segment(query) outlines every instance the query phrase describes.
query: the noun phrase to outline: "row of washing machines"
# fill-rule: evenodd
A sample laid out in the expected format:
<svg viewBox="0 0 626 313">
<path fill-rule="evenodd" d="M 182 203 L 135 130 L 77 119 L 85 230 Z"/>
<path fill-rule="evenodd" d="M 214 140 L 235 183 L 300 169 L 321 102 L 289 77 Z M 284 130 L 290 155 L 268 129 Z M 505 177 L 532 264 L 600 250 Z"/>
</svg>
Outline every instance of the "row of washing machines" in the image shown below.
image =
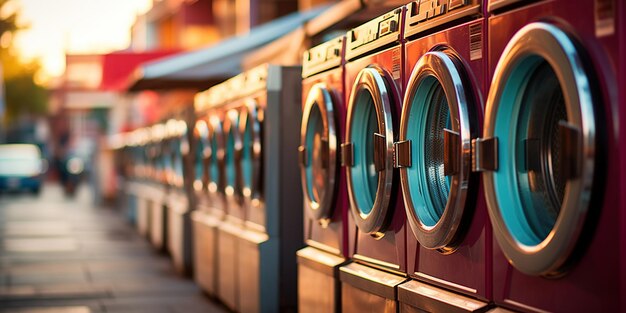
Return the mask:
<svg viewBox="0 0 626 313">
<path fill-rule="evenodd" d="M 193 263 L 196 281 L 207 291 L 238 312 L 277 312 L 297 308 L 302 312 L 463 312 L 504 311 L 609 312 L 626 310 L 624 258 L 626 254 L 626 202 L 622 183 L 626 174 L 626 137 L 619 125 L 626 120 L 626 28 L 624 24 L 625 4 L 611 0 L 546 0 L 534 2 L 502 0 L 422 0 L 409 3 L 305 52 L 301 68 L 263 65 L 196 95 L 193 128 L 174 121 L 135 132 L 130 149 L 141 160 L 159 159 L 151 144 L 177 141 L 176 152 L 189 155 L 187 176 L 179 179 L 174 164 L 171 171 L 168 193 L 154 190 L 143 208 L 159 202 L 162 193 L 194 222 L 191 228 L 180 228 L 170 221 L 169 231 L 184 237 L 185 229 L 193 229 Z M 172 239 L 172 251 L 190 241 Z M 179 192 L 189 185 L 189 201 Z"/>
</svg>

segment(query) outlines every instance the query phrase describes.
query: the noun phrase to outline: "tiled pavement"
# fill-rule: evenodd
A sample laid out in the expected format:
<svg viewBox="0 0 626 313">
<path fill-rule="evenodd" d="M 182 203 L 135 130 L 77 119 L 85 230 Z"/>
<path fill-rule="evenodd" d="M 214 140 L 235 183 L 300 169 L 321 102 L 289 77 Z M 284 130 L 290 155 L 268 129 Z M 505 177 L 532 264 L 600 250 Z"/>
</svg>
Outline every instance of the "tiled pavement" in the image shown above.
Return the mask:
<svg viewBox="0 0 626 313">
<path fill-rule="evenodd" d="M 223 308 L 206 298 L 190 279 L 180 277 L 175 274 L 168 258 L 155 252 L 123 219 L 121 214 L 111 209 L 92 207 L 87 190 L 83 189 L 75 199 L 65 199 L 58 185 L 47 185 L 39 197 L 27 195 L 0 195 L 0 312 L 56 313 L 141 312 L 159 313 L 164 312 L 226 312 Z"/>
</svg>

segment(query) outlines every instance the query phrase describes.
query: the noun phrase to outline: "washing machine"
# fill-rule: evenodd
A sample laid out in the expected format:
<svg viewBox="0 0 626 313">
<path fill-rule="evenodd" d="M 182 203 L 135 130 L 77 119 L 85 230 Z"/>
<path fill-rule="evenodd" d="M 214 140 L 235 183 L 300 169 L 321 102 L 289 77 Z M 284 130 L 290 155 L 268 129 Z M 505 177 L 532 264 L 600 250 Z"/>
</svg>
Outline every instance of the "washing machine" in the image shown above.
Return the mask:
<svg viewBox="0 0 626 313">
<path fill-rule="evenodd" d="M 196 95 L 194 102 L 197 119 L 194 130 L 193 136 L 195 143 L 192 147 L 194 181 L 193 181 L 196 209 L 192 214 L 194 246 L 194 279 L 205 292 L 212 296 L 217 296 L 219 271 L 217 258 L 218 252 L 218 230 L 225 214 L 225 203 L 223 167 L 223 135 L 220 118 L 212 112 L 211 108 L 222 104 L 222 91 L 218 88 L 208 90 Z"/>
<path fill-rule="evenodd" d="M 407 231 L 407 273 L 413 279 L 399 287 L 398 292 L 402 312 L 445 311 L 460 309 L 464 311 L 477 311 L 487 309 L 491 295 L 490 264 L 492 239 L 489 219 L 479 179 L 480 174 L 472 171 L 471 140 L 479 137 L 484 103 L 486 53 L 483 54 L 485 21 L 480 0 L 469 1 L 454 1 L 446 5 L 433 6 L 429 3 L 415 1 L 408 4 L 406 8 L 404 36 L 405 40 L 406 82 L 398 141 L 395 145 L 396 165 L 399 169 L 402 192 L 410 231 Z"/>
<path fill-rule="evenodd" d="M 166 239 L 167 239 L 166 206 L 166 201 L 169 188 L 168 179 L 172 170 L 171 160 L 168 156 L 169 147 L 168 142 L 168 132 L 165 123 L 159 123 L 151 126 L 151 141 L 149 145 L 149 152 L 154 164 L 154 170 L 149 183 L 144 190 L 144 196 L 147 200 L 146 209 L 147 207 L 148 228 L 148 234 L 150 242 L 157 251 L 165 252 L 167 248 Z"/>
<path fill-rule="evenodd" d="M 345 171 L 350 204 L 350 214 L 348 220 L 348 255 L 354 262 L 340 267 L 340 275 L 342 294 L 342 310 L 348 312 L 396 312 L 398 306 L 396 294 L 396 287 L 406 279 L 406 217 L 399 184 L 399 173 L 394 167 L 394 143 L 397 139 L 401 106 L 403 57 L 402 32 L 404 8 L 399 8 L 372 20 L 348 32 L 346 45 L 345 86 L 351 90 L 346 95 L 347 112 L 345 140 L 341 147 L 341 161 Z"/>
<path fill-rule="evenodd" d="M 150 153 L 152 150 L 152 127 L 144 127 L 133 131 L 133 135 L 139 138 L 141 133 L 145 135 L 144 140 L 137 140 L 134 153 L 141 166 L 135 169 L 134 173 L 139 178 L 136 185 L 135 191 L 137 195 L 137 211 L 136 224 L 137 230 L 141 236 L 149 238 L 150 233 L 149 229 L 150 223 L 150 214 L 151 201 L 149 196 L 153 185 L 153 174 L 155 170 L 153 159 Z"/>
<path fill-rule="evenodd" d="M 134 173 L 140 166 L 137 159 L 137 144 L 136 137 L 133 132 L 126 132 L 114 135 L 109 138 L 108 143 L 114 154 L 115 184 L 117 194 L 116 205 L 122 209 L 128 222 L 134 225 L 136 221 L 137 188 L 138 178 Z"/>
<path fill-rule="evenodd" d="M 179 274 L 184 275 L 190 274 L 192 268 L 191 211 L 194 204 L 190 203 L 194 199 L 190 199 L 191 191 L 191 180 L 188 174 L 191 166 L 190 162 L 190 141 L 191 133 L 188 126 L 193 115 L 192 106 L 180 112 L 176 118 L 171 119 L 166 122 L 166 126 L 169 138 L 168 143 L 168 149 L 166 157 L 171 160 L 171 169 L 168 176 L 168 186 L 169 188 L 166 200 L 167 224 L 167 249 L 171 256 L 175 269 Z"/>
<path fill-rule="evenodd" d="M 473 143 L 475 167 L 483 171 L 484 188 L 494 235 L 493 268 L 494 301 L 498 306 L 525 311 L 590 312 L 614 312 L 623 310 L 623 241 L 620 237 L 624 209 L 619 203 L 623 188 L 619 169 L 621 156 L 618 142 L 624 138 L 619 126 L 619 89 L 623 89 L 617 66 L 621 63 L 618 44 L 626 35 L 617 25 L 617 1 L 568 1 L 557 0 L 528 3 L 517 1 L 489 1 L 489 71 L 491 83 L 486 103 L 483 137 Z"/>
<path fill-rule="evenodd" d="M 211 109 L 212 113 L 222 121 L 224 142 L 223 151 L 223 158 L 225 213 L 223 222 L 219 224 L 217 238 L 217 259 L 219 275 L 217 275 L 217 297 L 233 311 L 240 311 L 239 298 L 239 237 L 244 232 L 245 214 L 239 163 L 241 157 L 242 141 L 239 129 L 239 110 L 242 104 L 241 93 L 244 87 L 245 75 L 238 75 L 213 88 L 221 89 L 224 97 L 222 104 Z"/>
<path fill-rule="evenodd" d="M 300 312 L 340 312 L 341 296 L 338 269 L 347 259 L 347 222 L 349 206 L 345 177 L 345 172 L 341 170 L 339 152 L 345 130 L 344 79 L 343 63 L 345 47 L 345 36 L 341 36 L 312 48 L 304 53 L 302 76 L 302 108 L 303 114 L 300 135 L 299 159 L 304 201 L 304 239 L 307 246 L 297 252 L 298 266 L 298 307 Z"/>
<path fill-rule="evenodd" d="M 243 73 L 245 80 L 239 112 L 239 126 L 241 145 L 238 169 L 245 212 L 245 228 L 238 238 L 238 280 L 239 308 L 241 312 L 289 312 L 297 309 L 297 276 L 296 253 L 303 245 L 302 209 L 297 209 L 303 204 L 299 173 L 294 169 L 298 169 L 298 157 L 299 135 L 296 130 L 300 128 L 301 67 L 297 66 L 288 67 L 264 64 Z"/>
</svg>

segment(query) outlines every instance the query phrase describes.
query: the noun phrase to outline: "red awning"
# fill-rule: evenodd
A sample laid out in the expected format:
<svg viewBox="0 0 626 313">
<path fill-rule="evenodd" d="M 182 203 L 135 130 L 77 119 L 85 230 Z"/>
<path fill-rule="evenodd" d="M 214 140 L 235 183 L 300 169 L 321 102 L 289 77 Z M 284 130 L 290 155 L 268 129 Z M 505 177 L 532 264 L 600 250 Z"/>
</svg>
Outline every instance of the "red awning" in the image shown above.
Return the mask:
<svg viewBox="0 0 626 313">
<path fill-rule="evenodd" d="M 145 62 L 155 60 L 161 58 L 180 52 L 180 50 L 156 50 L 158 51 L 141 52 L 123 51 L 119 51 L 104 55 L 103 54 L 102 67 L 102 79 L 99 89 L 109 91 L 120 91 L 125 90 L 128 86 L 129 77 L 133 74 L 134 70 L 141 64 Z"/>
</svg>

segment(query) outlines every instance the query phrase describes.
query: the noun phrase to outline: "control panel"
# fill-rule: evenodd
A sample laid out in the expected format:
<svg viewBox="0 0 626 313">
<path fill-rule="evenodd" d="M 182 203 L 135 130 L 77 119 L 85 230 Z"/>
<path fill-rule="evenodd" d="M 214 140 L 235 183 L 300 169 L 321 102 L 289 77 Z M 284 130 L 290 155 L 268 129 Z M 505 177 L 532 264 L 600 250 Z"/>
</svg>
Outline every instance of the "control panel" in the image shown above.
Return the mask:
<svg viewBox="0 0 626 313">
<path fill-rule="evenodd" d="M 263 64 L 247 71 L 239 75 L 240 76 L 245 75 L 245 80 L 242 95 L 249 95 L 257 91 L 266 89 L 267 84 L 268 68 L 268 64 Z"/>
<path fill-rule="evenodd" d="M 347 33 L 346 54 L 346 59 L 350 60 L 363 54 L 388 45 L 399 42 L 402 38 L 401 24 L 404 8 L 397 8 L 397 9 L 378 17 L 366 23 L 351 30 Z"/>
<path fill-rule="evenodd" d="M 303 53 L 303 63 L 302 77 L 305 78 L 328 69 L 339 67 L 342 63 L 344 48 L 345 36 L 342 36 L 335 38 L 311 48 Z"/>
<path fill-rule="evenodd" d="M 469 18 L 481 15 L 481 0 L 420 0 L 411 2 L 407 6 L 406 15 L 405 19 L 406 23 L 404 33 L 405 38 L 418 34 L 447 23 L 465 18 Z"/>
</svg>

